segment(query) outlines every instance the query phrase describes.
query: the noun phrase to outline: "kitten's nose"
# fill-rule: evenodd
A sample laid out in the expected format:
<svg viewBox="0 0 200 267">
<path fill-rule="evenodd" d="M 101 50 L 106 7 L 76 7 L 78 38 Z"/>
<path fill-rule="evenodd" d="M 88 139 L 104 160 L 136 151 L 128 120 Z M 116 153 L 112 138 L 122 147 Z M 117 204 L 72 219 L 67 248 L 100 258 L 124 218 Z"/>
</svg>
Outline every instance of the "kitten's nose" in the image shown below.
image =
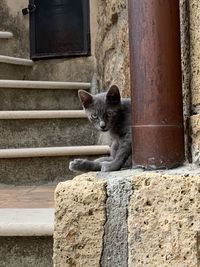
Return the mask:
<svg viewBox="0 0 200 267">
<path fill-rule="evenodd" d="M 105 129 L 106 125 L 104 121 L 100 121 L 100 127 L 103 131 Z"/>
</svg>

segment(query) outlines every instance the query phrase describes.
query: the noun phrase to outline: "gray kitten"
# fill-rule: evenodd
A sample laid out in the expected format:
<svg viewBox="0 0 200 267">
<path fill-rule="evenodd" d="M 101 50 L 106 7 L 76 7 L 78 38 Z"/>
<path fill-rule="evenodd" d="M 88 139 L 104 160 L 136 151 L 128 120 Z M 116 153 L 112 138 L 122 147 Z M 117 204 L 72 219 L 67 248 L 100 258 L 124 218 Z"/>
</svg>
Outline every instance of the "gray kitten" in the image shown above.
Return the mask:
<svg viewBox="0 0 200 267">
<path fill-rule="evenodd" d="M 105 157 L 99 158 L 93 161 L 85 159 L 76 159 L 70 162 L 69 169 L 73 171 L 80 171 L 84 172 L 91 171 L 102 171 L 106 172 L 119 170 L 122 168 L 131 168 L 132 162 L 131 158 L 132 150 L 131 123 L 131 104 L 130 99 L 121 98 L 119 90 L 117 86 L 113 84 L 107 93 L 101 93 L 96 95 L 92 95 L 87 92 L 83 90 L 79 90 L 78 94 L 81 102 L 88 118 L 97 130 L 104 132 L 109 132 L 112 140 L 111 150 L 111 154 L 109 157 Z"/>
</svg>

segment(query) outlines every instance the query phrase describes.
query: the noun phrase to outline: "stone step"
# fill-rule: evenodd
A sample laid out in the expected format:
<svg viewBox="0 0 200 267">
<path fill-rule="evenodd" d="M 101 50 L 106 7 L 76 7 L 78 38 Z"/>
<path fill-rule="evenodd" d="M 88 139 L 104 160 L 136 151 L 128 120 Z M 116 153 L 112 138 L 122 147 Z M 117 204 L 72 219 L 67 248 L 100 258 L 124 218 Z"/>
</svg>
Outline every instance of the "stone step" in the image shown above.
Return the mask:
<svg viewBox="0 0 200 267">
<path fill-rule="evenodd" d="M 43 81 L 45 82 L 33 81 L 24 81 L 0 80 L 0 110 L 60 110 L 81 109 L 81 105 L 78 97 L 77 90 L 80 89 L 88 90 L 90 87 L 90 83 L 68 82 L 51 82 Z"/>
<path fill-rule="evenodd" d="M 0 62 L 3 63 L 17 65 L 19 65 L 31 67 L 33 66 L 33 61 L 28 59 L 15 57 L 0 55 Z"/>
<path fill-rule="evenodd" d="M 0 185 L 0 236 L 41 236 L 52 235 L 53 231 L 54 209 L 54 195 L 55 185 L 48 184 L 50 185 L 34 186 L 12 186 Z"/>
<path fill-rule="evenodd" d="M 98 136 L 98 132 L 94 128 L 84 117 L 84 114 L 80 110 L 80 114 L 76 113 L 77 117 L 72 118 L 72 114 L 66 112 L 66 115 L 61 112 L 53 112 L 54 114 L 46 112 L 38 112 L 38 114 L 35 110 L 32 114 L 21 112 L 16 112 L 16 115 L 12 112 L 5 112 L 5 114 L 0 113 L 0 117 L 3 118 L 0 122 L 0 149 L 15 148 L 45 147 L 52 147 L 89 145 L 93 145 L 97 143 Z M 41 119 L 37 117 L 41 115 Z M 79 115 L 83 117 L 78 118 Z"/>
<path fill-rule="evenodd" d="M 0 185 L 0 258 L 1 266 L 53 266 L 52 259 L 53 236 L 54 220 L 54 195 L 55 185 L 51 184 L 38 186 L 12 186 Z"/>
<path fill-rule="evenodd" d="M 0 239 L 0 259 L 1 267 L 53 267 L 52 257 L 53 259 L 53 236 L 2 236 Z"/>
<path fill-rule="evenodd" d="M 0 79 L 9 79 L 20 80 L 24 80 L 29 79 L 29 75 L 30 75 L 32 68 L 29 67 L 31 66 L 19 65 L 15 65 L 4 62 L 3 63 L 0 59 Z"/>
<path fill-rule="evenodd" d="M 29 74 L 29 76 L 27 80 L 54 81 L 80 81 L 78 82 L 92 81 L 93 76 L 95 72 L 96 61 L 94 56 L 90 56 L 88 57 L 66 58 L 60 59 L 44 60 L 34 61 L 34 65 Z"/>
<path fill-rule="evenodd" d="M 9 39 L 13 37 L 13 34 L 10 32 L 4 31 L 0 31 L 0 39 Z"/>
<path fill-rule="evenodd" d="M 55 185 L 37 186 L 16 186 L 18 187 L 1 185 L 0 188 L 0 236 L 40 236 L 53 235 L 54 206 L 54 201 L 53 203 Z"/>
<path fill-rule="evenodd" d="M 35 90 L 25 89 L 19 89 L 19 90 L 7 88 L 5 89 L 0 88 L 0 110 L 39 110 L 65 110 L 82 109 L 80 102 L 78 98 L 77 90 L 75 89 L 66 90 L 60 89 L 61 90 L 55 89 L 44 89 L 46 90 L 40 89 Z"/>
<path fill-rule="evenodd" d="M 54 208 L 54 192 L 56 185 L 57 184 L 50 183 L 48 184 L 43 184 L 39 186 L 19 186 L 0 184 L 0 214 L 2 210 L 5 209 L 11 209 L 9 208 L 18 209 L 50 209 Z M 0 215 L 0 224 L 1 222 L 2 216 Z"/>
<path fill-rule="evenodd" d="M 0 183 L 10 184 L 15 185 L 39 185 L 43 183 L 65 181 L 71 179 L 75 176 L 74 172 L 69 171 L 69 162 L 75 158 L 85 158 L 92 159 L 100 157 L 102 155 L 107 155 L 110 150 L 108 146 L 90 146 L 84 147 L 70 147 L 48 148 L 19 149 L 10 149 L 0 150 Z"/>
</svg>

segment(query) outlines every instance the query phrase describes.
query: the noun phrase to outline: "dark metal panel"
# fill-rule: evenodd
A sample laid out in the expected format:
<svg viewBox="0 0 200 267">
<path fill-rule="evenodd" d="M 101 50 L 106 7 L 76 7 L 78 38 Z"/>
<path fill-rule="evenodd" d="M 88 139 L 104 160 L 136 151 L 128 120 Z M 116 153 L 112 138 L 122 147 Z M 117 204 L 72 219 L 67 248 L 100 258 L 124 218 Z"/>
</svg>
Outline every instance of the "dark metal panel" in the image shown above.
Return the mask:
<svg viewBox="0 0 200 267">
<path fill-rule="evenodd" d="M 42 1 L 38 0 L 34 0 L 36 8 L 34 12 L 30 14 L 30 36 L 31 58 L 35 59 L 57 57 L 90 55 L 90 30 L 89 7 L 89 0 L 44 0 Z M 31 3 L 33 0 L 30 0 Z"/>
<path fill-rule="evenodd" d="M 144 166 L 147 168 L 168 168 L 176 166 L 183 162 L 184 158 L 183 118 L 182 103 L 181 64 L 180 39 L 179 0 L 129 0 L 129 16 L 130 48 L 131 70 L 132 103 L 133 133 L 133 164 Z"/>
</svg>

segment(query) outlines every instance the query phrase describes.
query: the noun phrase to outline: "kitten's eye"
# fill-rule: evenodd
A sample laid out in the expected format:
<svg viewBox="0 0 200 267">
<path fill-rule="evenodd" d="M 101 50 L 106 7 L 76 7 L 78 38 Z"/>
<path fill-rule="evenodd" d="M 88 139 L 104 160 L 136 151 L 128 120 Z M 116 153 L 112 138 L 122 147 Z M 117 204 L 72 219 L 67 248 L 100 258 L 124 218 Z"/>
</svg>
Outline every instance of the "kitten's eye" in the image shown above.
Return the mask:
<svg viewBox="0 0 200 267">
<path fill-rule="evenodd" d="M 95 120 L 99 117 L 95 114 L 92 114 L 91 117 L 91 118 Z"/>
<path fill-rule="evenodd" d="M 107 111 L 107 116 L 110 117 L 113 115 L 113 112 L 109 111 Z"/>
</svg>

